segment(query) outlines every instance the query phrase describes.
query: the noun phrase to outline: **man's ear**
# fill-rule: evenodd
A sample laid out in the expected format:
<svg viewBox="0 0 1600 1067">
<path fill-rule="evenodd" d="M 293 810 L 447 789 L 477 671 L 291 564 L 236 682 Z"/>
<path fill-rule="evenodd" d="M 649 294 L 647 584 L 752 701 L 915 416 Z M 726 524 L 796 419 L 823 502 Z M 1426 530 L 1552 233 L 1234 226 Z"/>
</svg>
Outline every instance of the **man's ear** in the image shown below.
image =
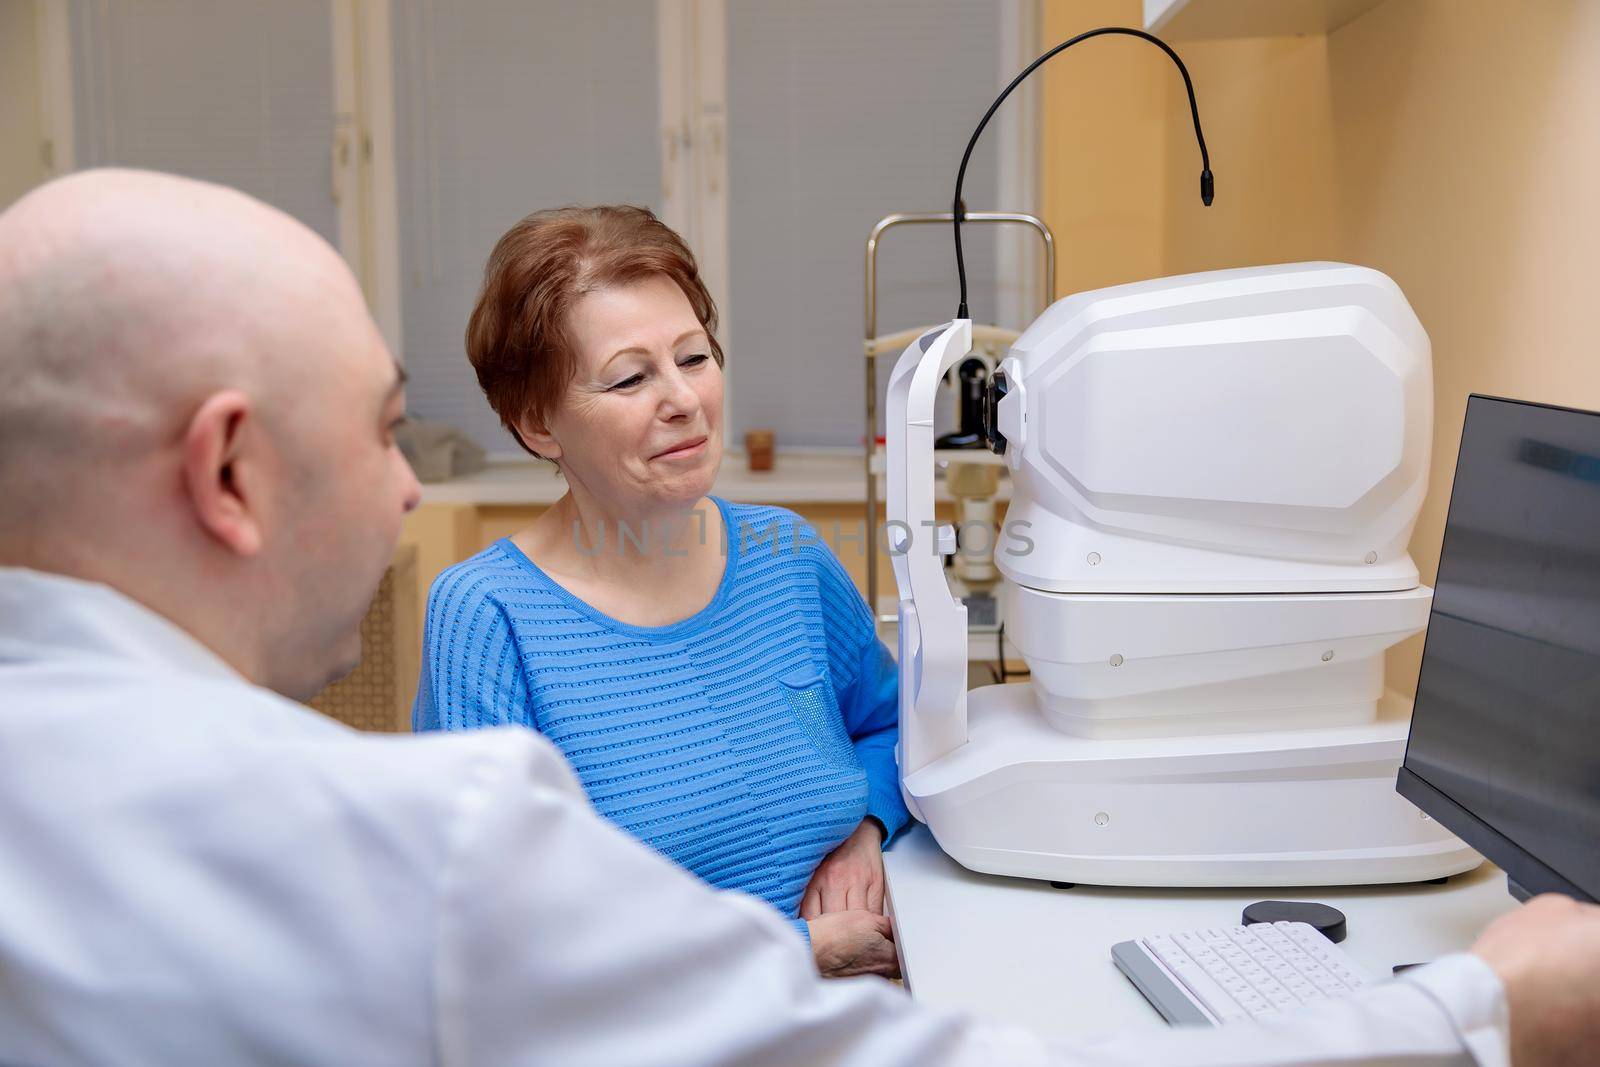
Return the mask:
<svg viewBox="0 0 1600 1067">
<path fill-rule="evenodd" d="M 547 427 L 537 425 L 531 415 L 524 415 L 517 423 L 517 434 L 526 447 L 546 459 L 554 461 L 562 457 L 562 449 Z"/>
<path fill-rule="evenodd" d="M 184 485 L 198 524 L 219 543 L 240 556 L 255 556 L 264 543 L 261 521 L 263 471 L 261 454 L 262 434 L 249 397 L 237 390 L 224 390 L 207 398 L 193 416 L 183 436 L 182 467 Z"/>
</svg>

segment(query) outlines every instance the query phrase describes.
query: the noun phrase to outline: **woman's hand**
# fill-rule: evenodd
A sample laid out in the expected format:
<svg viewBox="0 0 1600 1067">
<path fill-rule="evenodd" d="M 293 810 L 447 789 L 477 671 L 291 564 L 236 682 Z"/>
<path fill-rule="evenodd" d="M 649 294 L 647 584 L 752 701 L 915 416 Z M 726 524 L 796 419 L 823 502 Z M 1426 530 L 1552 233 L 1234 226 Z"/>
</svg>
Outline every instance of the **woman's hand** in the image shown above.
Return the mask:
<svg viewBox="0 0 1600 1067">
<path fill-rule="evenodd" d="M 813 874 L 802 898 L 798 916 L 808 921 L 830 913 L 859 910 L 882 914 L 885 878 L 882 854 L 883 832 L 875 819 L 865 818 L 849 837 L 826 856 Z"/>
<path fill-rule="evenodd" d="M 887 978 L 900 978 L 900 973 L 890 920 L 882 915 L 862 910 L 831 912 L 808 921 L 812 948 L 819 973 L 825 977 L 846 977 L 871 974 Z"/>
</svg>

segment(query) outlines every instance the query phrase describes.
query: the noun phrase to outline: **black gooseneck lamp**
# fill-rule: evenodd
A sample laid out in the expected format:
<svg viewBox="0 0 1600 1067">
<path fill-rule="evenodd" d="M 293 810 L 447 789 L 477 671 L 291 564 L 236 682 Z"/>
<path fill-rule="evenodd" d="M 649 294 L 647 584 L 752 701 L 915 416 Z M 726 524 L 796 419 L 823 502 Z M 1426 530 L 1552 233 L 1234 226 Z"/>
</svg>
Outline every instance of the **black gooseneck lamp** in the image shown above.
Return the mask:
<svg viewBox="0 0 1600 1067">
<path fill-rule="evenodd" d="M 1214 199 L 1214 182 L 1197 106 L 1192 80 L 1183 61 L 1171 47 L 1156 36 L 1141 30 L 1125 27 L 1101 27 L 1080 34 L 1053 47 L 1035 60 L 1009 83 L 994 100 L 974 130 L 963 154 L 957 176 L 953 204 L 953 226 L 960 295 L 956 319 L 969 319 L 967 286 L 962 241 L 962 224 L 965 214 L 962 192 L 966 170 L 977 141 L 989 121 L 1012 91 L 1045 62 L 1074 45 L 1093 38 L 1112 35 L 1130 36 L 1146 41 L 1160 48 L 1174 63 L 1182 77 L 1187 94 L 1194 130 L 1201 157 L 1200 192 L 1203 206 L 1210 207 Z M 997 407 L 1010 388 L 1004 373 L 997 371 L 988 378 L 984 391 L 981 446 L 986 445 L 992 451 L 1003 455 L 1006 450 L 1006 440 L 997 427 Z"/>
<path fill-rule="evenodd" d="M 1045 62 L 1067 49 L 1084 41 L 1101 36 L 1120 35 L 1139 38 L 1157 46 L 1173 61 L 1182 76 L 1187 93 L 1195 133 L 1201 155 L 1200 191 L 1203 204 L 1209 207 L 1214 200 L 1214 180 L 1209 165 L 1209 158 L 1202 131 L 1192 80 L 1182 60 L 1172 48 L 1159 38 L 1142 30 L 1125 27 L 1102 27 L 1082 33 L 1053 47 L 1030 64 L 1001 91 L 981 119 L 968 142 L 958 170 L 953 205 L 955 247 L 960 290 L 960 299 L 956 319 L 969 319 L 961 227 L 965 212 L 961 193 L 967 166 L 980 135 L 999 107 L 1015 88 Z"/>
</svg>

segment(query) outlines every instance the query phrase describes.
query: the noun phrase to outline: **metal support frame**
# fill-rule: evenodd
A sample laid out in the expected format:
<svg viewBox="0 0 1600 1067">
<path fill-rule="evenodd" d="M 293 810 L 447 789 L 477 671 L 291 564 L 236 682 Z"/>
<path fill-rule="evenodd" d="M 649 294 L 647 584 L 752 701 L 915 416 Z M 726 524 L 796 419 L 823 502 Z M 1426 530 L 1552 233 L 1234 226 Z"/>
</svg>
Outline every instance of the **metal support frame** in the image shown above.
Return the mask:
<svg viewBox="0 0 1600 1067">
<path fill-rule="evenodd" d="M 878 346 L 876 261 L 879 241 L 889 229 L 908 224 L 954 224 L 955 215 L 950 212 L 932 213 L 896 213 L 885 216 L 874 225 L 866 242 L 865 259 L 865 425 L 865 450 L 867 553 L 867 593 L 871 610 L 878 617 L 877 592 L 878 548 L 876 522 L 879 502 L 873 460 L 877 447 L 877 395 L 876 366 Z M 970 212 L 964 214 L 964 223 L 1025 225 L 1039 234 L 1044 246 L 1044 303 L 1046 308 L 1055 301 L 1055 242 L 1049 226 L 1032 214 L 988 211 Z M 929 327 L 921 327 L 912 333 L 921 333 Z"/>
</svg>

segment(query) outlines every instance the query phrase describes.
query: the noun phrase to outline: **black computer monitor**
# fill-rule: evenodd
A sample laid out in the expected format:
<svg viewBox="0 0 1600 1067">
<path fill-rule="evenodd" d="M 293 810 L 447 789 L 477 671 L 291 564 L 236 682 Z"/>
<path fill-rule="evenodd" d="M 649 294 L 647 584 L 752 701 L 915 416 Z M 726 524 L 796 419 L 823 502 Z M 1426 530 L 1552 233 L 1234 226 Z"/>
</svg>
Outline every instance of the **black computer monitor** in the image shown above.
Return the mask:
<svg viewBox="0 0 1600 1067">
<path fill-rule="evenodd" d="M 1399 792 L 1506 871 L 1517 896 L 1555 890 L 1586 901 L 1600 898 L 1600 414 L 1473 395 L 1468 403 L 1407 749 L 1397 785 Z"/>
</svg>

